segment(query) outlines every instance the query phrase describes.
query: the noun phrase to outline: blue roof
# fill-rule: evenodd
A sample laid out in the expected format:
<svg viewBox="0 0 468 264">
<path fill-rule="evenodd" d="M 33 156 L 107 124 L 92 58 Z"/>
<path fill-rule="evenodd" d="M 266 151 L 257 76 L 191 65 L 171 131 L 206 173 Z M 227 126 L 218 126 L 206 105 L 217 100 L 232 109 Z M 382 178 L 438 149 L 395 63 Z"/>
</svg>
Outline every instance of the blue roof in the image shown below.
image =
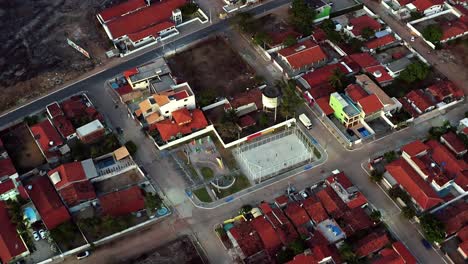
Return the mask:
<svg viewBox="0 0 468 264">
<path fill-rule="evenodd" d="M 390 32 L 385 30 L 381 31 L 375 32 L 375 37 L 380 38 L 390 34 Z"/>
</svg>

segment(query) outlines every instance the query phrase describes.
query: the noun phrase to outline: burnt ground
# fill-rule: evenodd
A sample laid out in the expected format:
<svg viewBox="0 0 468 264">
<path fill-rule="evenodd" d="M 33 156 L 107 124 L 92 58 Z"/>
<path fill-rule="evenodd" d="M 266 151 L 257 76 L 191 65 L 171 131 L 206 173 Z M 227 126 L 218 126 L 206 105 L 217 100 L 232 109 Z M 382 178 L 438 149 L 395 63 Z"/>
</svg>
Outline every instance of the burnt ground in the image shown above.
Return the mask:
<svg viewBox="0 0 468 264">
<path fill-rule="evenodd" d="M 254 70 L 226 43 L 222 37 L 217 37 L 201 43 L 190 49 L 177 54 L 169 58 L 168 61 L 170 67 L 176 77 L 188 82 L 197 95 L 197 99 L 202 106 L 212 103 L 216 97 L 228 97 L 244 91 L 248 88 L 254 88 L 256 83 Z"/>
<path fill-rule="evenodd" d="M 179 239 L 175 240 L 144 254 L 133 259 L 129 259 L 121 261 L 120 263 L 131 264 L 150 264 L 154 263 L 163 264 L 202 264 L 204 263 L 190 239 L 186 236 Z"/>
<path fill-rule="evenodd" d="M 5 0 L 0 2 L 0 19 L 2 26 L 0 30 L 0 73 L 0 88 L 2 92 L 0 99 L 0 112 L 46 92 L 53 88 L 90 70 L 103 61 L 105 56 L 105 51 L 111 48 L 110 42 L 95 16 L 104 0 L 29 0 L 23 1 Z M 66 41 L 67 37 L 89 52 L 92 58 L 88 59 L 68 45 Z"/>
</svg>

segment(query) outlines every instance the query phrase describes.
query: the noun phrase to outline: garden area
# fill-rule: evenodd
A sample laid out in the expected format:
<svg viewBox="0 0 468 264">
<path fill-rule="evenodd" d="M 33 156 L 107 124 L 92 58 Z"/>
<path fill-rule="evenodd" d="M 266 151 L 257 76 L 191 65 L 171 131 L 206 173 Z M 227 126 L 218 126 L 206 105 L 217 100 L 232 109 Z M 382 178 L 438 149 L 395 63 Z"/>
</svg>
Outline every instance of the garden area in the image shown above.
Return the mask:
<svg viewBox="0 0 468 264">
<path fill-rule="evenodd" d="M 193 193 L 201 202 L 205 202 L 208 203 L 213 201 L 206 188 L 207 187 L 201 187 L 201 188 L 194 190 L 193 189 Z"/>
<path fill-rule="evenodd" d="M 85 144 L 78 140 L 70 143 L 71 153 L 73 160 L 84 160 L 90 158 L 95 158 L 114 151 L 121 146 L 121 145 L 117 138 L 115 134 L 111 133 L 104 136 L 102 139 L 95 143 L 91 144 Z M 129 146 L 131 147 L 129 151 L 136 152 L 136 148 L 131 148 L 134 146 Z"/>
<path fill-rule="evenodd" d="M 214 190 L 218 198 L 223 198 L 235 193 L 236 193 L 247 188 L 251 186 L 250 182 L 246 176 L 242 174 L 238 174 L 240 175 L 235 176 L 235 181 L 234 185 L 226 189 L 218 189 L 214 188 Z"/>
<path fill-rule="evenodd" d="M 56 243 L 62 252 L 64 252 L 86 244 L 85 240 L 77 226 L 72 222 L 68 221 L 51 230 L 50 231 L 50 236 Z"/>
<path fill-rule="evenodd" d="M 96 241 L 103 238 L 113 234 L 124 230 L 138 223 L 146 221 L 149 218 L 145 217 L 137 218 L 132 215 L 114 217 L 116 216 L 110 216 L 83 218 L 78 220 L 77 223 L 78 225 L 89 241 Z"/>
</svg>

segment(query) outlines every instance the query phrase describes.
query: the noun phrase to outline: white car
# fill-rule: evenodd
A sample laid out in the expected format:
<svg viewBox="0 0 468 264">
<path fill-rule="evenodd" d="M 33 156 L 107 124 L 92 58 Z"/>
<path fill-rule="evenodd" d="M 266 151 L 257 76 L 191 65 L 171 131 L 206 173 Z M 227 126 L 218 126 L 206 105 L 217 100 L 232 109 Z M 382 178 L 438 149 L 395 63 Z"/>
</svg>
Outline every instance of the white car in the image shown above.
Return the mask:
<svg viewBox="0 0 468 264">
<path fill-rule="evenodd" d="M 32 234 L 35 241 L 39 241 L 41 239 L 39 233 L 37 231 L 33 231 Z"/>
<path fill-rule="evenodd" d="M 77 260 L 80 260 L 85 258 L 89 256 L 90 254 L 90 252 L 89 251 L 85 251 L 83 252 L 82 252 L 78 254 L 77 255 Z"/>
<path fill-rule="evenodd" d="M 46 239 L 46 231 L 45 233 L 44 229 L 40 229 L 39 232 L 39 236 L 40 234 L 41 239 Z"/>
<path fill-rule="evenodd" d="M 413 35 L 411 38 L 411 42 L 414 42 L 415 41 L 415 37 Z"/>
<path fill-rule="evenodd" d="M 309 196 L 306 191 L 301 191 L 300 194 L 304 199 L 307 199 Z"/>
</svg>

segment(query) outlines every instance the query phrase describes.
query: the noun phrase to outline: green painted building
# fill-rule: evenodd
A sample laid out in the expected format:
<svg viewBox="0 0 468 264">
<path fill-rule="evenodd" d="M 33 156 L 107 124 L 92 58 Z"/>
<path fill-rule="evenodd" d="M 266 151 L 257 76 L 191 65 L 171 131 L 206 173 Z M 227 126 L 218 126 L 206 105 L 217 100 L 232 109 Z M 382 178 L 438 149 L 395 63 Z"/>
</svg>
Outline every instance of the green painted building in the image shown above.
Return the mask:
<svg viewBox="0 0 468 264">
<path fill-rule="evenodd" d="M 316 16 L 314 20 L 314 23 L 316 23 L 329 18 L 330 17 L 331 9 L 332 8 L 330 4 L 322 0 L 305 0 L 305 1 L 309 8 L 310 8 L 316 11 Z"/>
<path fill-rule="evenodd" d="M 359 121 L 360 115 L 360 111 L 345 95 L 341 95 L 335 92 L 330 95 L 330 99 L 329 103 L 330 107 L 334 110 L 334 114 L 337 119 L 344 125 L 349 128 L 357 125 L 361 122 Z"/>
</svg>

